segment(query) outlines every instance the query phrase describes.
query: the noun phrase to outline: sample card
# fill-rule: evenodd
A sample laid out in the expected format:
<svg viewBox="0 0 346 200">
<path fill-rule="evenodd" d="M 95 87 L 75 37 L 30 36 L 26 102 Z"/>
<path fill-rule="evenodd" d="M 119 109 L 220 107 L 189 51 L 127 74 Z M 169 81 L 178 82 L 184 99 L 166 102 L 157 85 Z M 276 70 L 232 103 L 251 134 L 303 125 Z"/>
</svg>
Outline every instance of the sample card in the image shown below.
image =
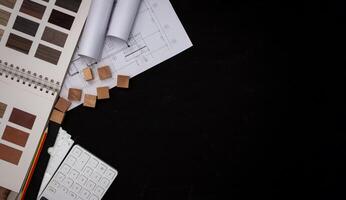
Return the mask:
<svg viewBox="0 0 346 200">
<path fill-rule="evenodd" d="M 4 187 L 16 192 L 20 191 L 37 148 L 51 111 L 58 94 L 77 43 L 91 4 L 91 0 L 0 0 L 0 117 L 0 186 Z"/>
</svg>

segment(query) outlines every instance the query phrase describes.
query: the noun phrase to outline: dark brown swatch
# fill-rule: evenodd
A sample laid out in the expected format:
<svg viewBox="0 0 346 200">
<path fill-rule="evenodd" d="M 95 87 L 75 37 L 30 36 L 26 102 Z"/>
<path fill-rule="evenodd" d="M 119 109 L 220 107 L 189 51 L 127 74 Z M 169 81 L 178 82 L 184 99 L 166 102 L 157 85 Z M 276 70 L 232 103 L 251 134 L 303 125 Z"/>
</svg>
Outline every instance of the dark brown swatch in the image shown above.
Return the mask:
<svg viewBox="0 0 346 200">
<path fill-rule="evenodd" d="M 7 106 L 7 105 L 1 102 L 0 103 L 0 118 L 2 118 L 6 110 Z"/>
<path fill-rule="evenodd" d="M 0 4 L 10 8 L 14 8 L 14 6 L 16 2 L 16 0 L 0 0 Z"/>
<path fill-rule="evenodd" d="M 32 41 L 31 41 L 27 39 L 16 35 L 11 33 L 8 39 L 6 46 L 13 49 L 23 53 L 28 54 L 32 44 Z"/>
<path fill-rule="evenodd" d="M 42 40 L 43 40 L 56 45 L 62 47 L 64 47 L 66 40 L 68 35 L 66 34 L 51 28 L 47 27 L 46 27 L 42 36 Z"/>
<path fill-rule="evenodd" d="M 3 36 L 4 30 L 0 29 L 0 42 L 2 37 Z"/>
<path fill-rule="evenodd" d="M 74 19 L 74 17 L 61 12 L 56 10 L 53 10 L 48 21 L 48 22 L 61 27 L 69 30 L 71 27 L 73 23 Z"/>
<path fill-rule="evenodd" d="M 41 44 L 40 43 L 36 52 L 35 57 L 51 63 L 56 65 L 58 63 L 61 53 L 60 51 L 54 49 Z"/>
<path fill-rule="evenodd" d="M 13 29 L 17 30 L 32 36 L 35 36 L 38 28 L 39 26 L 39 24 L 30 20 L 24 18 L 19 16 L 17 16 L 17 17 L 14 24 Z"/>
<path fill-rule="evenodd" d="M 7 26 L 7 24 L 11 14 L 8 12 L 0 9 L 0 24 L 6 26 Z"/>
<path fill-rule="evenodd" d="M 27 141 L 29 136 L 29 134 L 23 131 L 17 129 L 10 126 L 6 126 L 5 130 L 3 134 L 2 139 L 18 145 L 25 147 Z"/>
<path fill-rule="evenodd" d="M 57 0 L 55 4 L 58 6 L 59 6 L 72 11 L 77 12 L 81 3 L 81 0 Z"/>
<path fill-rule="evenodd" d="M 13 108 L 9 121 L 13 123 L 29 129 L 32 129 L 34 122 L 35 122 L 36 116 L 32 114 L 26 112 L 16 108 Z"/>
<path fill-rule="evenodd" d="M 0 159 L 13 164 L 18 165 L 19 162 L 22 154 L 22 151 L 18 150 L 3 144 L 0 144 Z"/>
<path fill-rule="evenodd" d="M 24 13 L 37 18 L 40 19 L 42 19 L 42 17 L 44 14 L 46 7 L 42 5 L 29 0 L 24 0 L 22 5 L 20 9 L 20 12 Z"/>
</svg>

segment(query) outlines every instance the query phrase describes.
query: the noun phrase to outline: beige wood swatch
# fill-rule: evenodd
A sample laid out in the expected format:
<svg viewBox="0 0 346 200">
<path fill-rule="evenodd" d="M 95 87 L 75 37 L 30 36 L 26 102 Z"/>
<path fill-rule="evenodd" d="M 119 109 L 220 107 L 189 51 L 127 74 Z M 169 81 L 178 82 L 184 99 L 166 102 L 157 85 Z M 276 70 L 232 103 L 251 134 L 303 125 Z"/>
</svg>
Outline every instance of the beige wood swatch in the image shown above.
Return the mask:
<svg viewBox="0 0 346 200">
<path fill-rule="evenodd" d="M 98 87 L 97 90 L 97 95 L 98 99 L 108 99 L 110 98 L 109 91 L 109 87 Z"/>
<path fill-rule="evenodd" d="M 0 9 L 0 24 L 6 26 L 10 17 L 11 14 L 10 13 Z"/>
<path fill-rule="evenodd" d="M 1 102 L 0 103 L 0 118 L 2 118 L 6 110 L 7 106 L 7 105 Z"/>
<path fill-rule="evenodd" d="M 0 4 L 10 8 L 14 8 L 14 6 L 16 2 L 16 0 L 0 0 Z"/>
<path fill-rule="evenodd" d="M 81 99 L 82 94 L 82 90 L 75 88 L 70 88 L 69 91 L 68 95 L 68 99 L 71 101 L 80 101 Z"/>
<path fill-rule="evenodd" d="M 60 97 L 56 104 L 55 103 L 55 108 L 62 112 L 66 112 L 70 106 L 71 104 L 71 102 L 61 97 Z"/>
<path fill-rule="evenodd" d="M 129 83 L 130 77 L 128 76 L 122 75 L 118 75 L 117 78 L 117 87 L 122 88 L 129 88 Z"/>
<path fill-rule="evenodd" d="M 65 114 L 65 113 L 59 111 L 55 109 L 52 111 L 52 113 L 50 117 L 50 121 L 52 121 L 58 124 L 62 124 Z"/>
<path fill-rule="evenodd" d="M 2 37 L 3 36 L 4 30 L 0 29 L 0 42 Z"/>
</svg>

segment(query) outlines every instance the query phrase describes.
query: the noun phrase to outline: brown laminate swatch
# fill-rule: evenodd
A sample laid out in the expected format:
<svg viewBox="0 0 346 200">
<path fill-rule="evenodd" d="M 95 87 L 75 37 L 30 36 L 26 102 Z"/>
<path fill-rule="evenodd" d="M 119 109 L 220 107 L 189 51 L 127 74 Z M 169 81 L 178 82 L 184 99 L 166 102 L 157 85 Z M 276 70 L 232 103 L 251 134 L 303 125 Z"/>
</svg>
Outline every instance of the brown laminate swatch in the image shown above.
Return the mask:
<svg viewBox="0 0 346 200">
<path fill-rule="evenodd" d="M 56 0 L 56 5 L 72 11 L 77 12 L 81 3 L 81 0 Z"/>
<path fill-rule="evenodd" d="M 0 4 L 10 8 L 14 8 L 14 6 L 16 2 L 16 0 L 0 0 Z"/>
<path fill-rule="evenodd" d="M 39 26 L 39 24 L 37 23 L 22 17 L 18 16 L 17 17 L 13 26 L 13 29 L 17 30 L 32 36 L 35 36 L 38 28 Z"/>
<path fill-rule="evenodd" d="M 22 154 L 22 151 L 16 149 L 3 144 L 0 144 L 0 159 L 13 164 L 18 165 L 19 162 Z"/>
<path fill-rule="evenodd" d="M 2 118 L 6 110 L 7 106 L 7 105 L 1 102 L 0 103 L 0 118 Z"/>
<path fill-rule="evenodd" d="M 42 19 L 42 17 L 44 14 L 46 7 L 42 5 L 37 3 L 30 0 L 24 0 L 22 5 L 20 9 L 20 12 L 24 13 L 37 18 L 40 19 Z"/>
<path fill-rule="evenodd" d="M 36 118 L 36 116 L 32 114 L 26 112 L 16 108 L 13 108 L 12 112 L 10 116 L 9 121 L 13 123 L 29 129 L 32 129 L 34 123 Z"/>
<path fill-rule="evenodd" d="M 0 42 L 2 37 L 3 36 L 4 30 L 0 29 Z"/>
<path fill-rule="evenodd" d="M 11 33 L 8 39 L 6 46 L 13 49 L 23 53 L 28 54 L 30 50 L 32 43 L 32 41 L 22 37 L 16 35 Z"/>
<path fill-rule="evenodd" d="M 0 24 L 4 26 L 7 26 L 7 24 L 11 14 L 8 12 L 0 9 Z"/>
<path fill-rule="evenodd" d="M 69 30 L 72 26 L 74 19 L 74 17 L 59 11 L 55 10 L 53 10 L 48 21 L 48 22 L 61 27 Z"/>
<path fill-rule="evenodd" d="M 42 40 L 56 45 L 62 47 L 64 47 L 66 40 L 68 35 L 66 34 L 51 28 L 47 27 L 46 27 L 42 36 Z"/>
<path fill-rule="evenodd" d="M 10 126 L 6 126 L 5 130 L 3 134 L 2 139 L 18 145 L 25 147 L 26 144 L 28 139 L 29 135 L 28 133 L 17 129 Z"/>
<path fill-rule="evenodd" d="M 56 65 L 58 63 L 61 53 L 60 51 L 54 49 L 41 44 L 40 43 L 35 54 L 35 57 L 43 60 Z"/>
</svg>

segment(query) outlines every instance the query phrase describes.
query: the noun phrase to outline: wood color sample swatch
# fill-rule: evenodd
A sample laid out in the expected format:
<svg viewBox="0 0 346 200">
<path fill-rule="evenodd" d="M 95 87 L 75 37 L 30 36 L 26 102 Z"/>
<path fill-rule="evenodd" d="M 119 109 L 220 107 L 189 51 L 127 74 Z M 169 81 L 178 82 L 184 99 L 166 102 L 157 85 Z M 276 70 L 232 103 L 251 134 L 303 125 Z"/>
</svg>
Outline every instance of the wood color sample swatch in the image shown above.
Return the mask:
<svg viewBox="0 0 346 200">
<path fill-rule="evenodd" d="M 42 17 L 44 14 L 46 7 L 40 4 L 34 2 L 30 0 L 24 0 L 22 5 L 20 9 L 20 12 L 30 15 L 30 16 L 38 18 L 38 19 L 42 19 Z"/>
<path fill-rule="evenodd" d="M 80 101 L 81 99 L 82 94 L 82 90 L 74 88 L 70 88 L 69 91 L 68 96 L 68 100 L 73 101 Z"/>
<path fill-rule="evenodd" d="M 58 63 L 61 53 L 60 51 L 54 49 L 41 44 L 40 43 L 35 54 L 35 57 L 43 60 L 56 65 Z"/>
<path fill-rule="evenodd" d="M 71 27 L 73 23 L 74 19 L 74 17 L 66 14 L 62 12 L 55 10 L 53 10 L 48 21 L 48 22 L 61 27 L 69 30 Z"/>
<path fill-rule="evenodd" d="M 32 114 L 26 112 L 16 108 L 13 108 L 12 112 L 10 116 L 9 121 L 13 123 L 29 129 L 32 129 L 33 126 L 36 118 L 36 116 Z"/>
<path fill-rule="evenodd" d="M 24 18 L 19 16 L 17 16 L 17 17 L 14 24 L 13 29 L 14 29 L 27 34 L 33 36 L 35 36 L 39 26 L 39 24 L 30 20 Z"/>
<path fill-rule="evenodd" d="M 0 159 L 13 164 L 18 165 L 19 162 L 22 154 L 22 151 L 18 150 L 3 144 L 0 144 Z"/>
<path fill-rule="evenodd" d="M 66 40 L 68 36 L 67 34 L 61 32 L 51 28 L 47 27 L 46 27 L 43 34 L 41 39 L 44 41 L 54 44 L 61 47 L 64 47 Z"/>
<path fill-rule="evenodd" d="M 11 33 L 6 44 L 6 46 L 13 49 L 23 53 L 28 54 L 30 50 L 32 43 L 33 42 L 25 38 L 15 35 Z"/>
<path fill-rule="evenodd" d="M 7 107 L 7 105 L 1 102 L 0 103 L 0 118 L 2 118 L 3 117 Z"/>
<path fill-rule="evenodd" d="M 10 17 L 11 14 L 10 13 L 0 9 L 0 24 L 4 26 L 6 26 Z"/>
<path fill-rule="evenodd" d="M 100 80 L 104 80 L 112 77 L 112 73 L 109 66 L 105 66 L 101 67 L 97 69 Z"/>
<path fill-rule="evenodd" d="M 108 99 L 110 98 L 109 91 L 109 87 L 98 87 L 97 90 L 97 95 L 98 99 Z"/>
<path fill-rule="evenodd" d="M 58 124 L 62 124 L 65 114 L 65 113 L 59 111 L 55 109 L 54 109 L 51 114 L 50 119 L 50 121 L 52 121 Z"/>
<path fill-rule="evenodd" d="M 4 30 L 0 29 L 0 42 L 2 37 L 3 36 Z"/>
<path fill-rule="evenodd" d="M 18 145 L 24 147 L 25 147 L 27 141 L 29 136 L 29 134 L 23 131 L 17 129 L 10 126 L 6 126 L 5 130 L 3 134 L 2 139 Z"/>
<path fill-rule="evenodd" d="M 84 102 L 83 106 L 94 108 L 95 108 L 96 104 L 97 96 L 93 95 L 85 94 L 84 98 Z"/>
<path fill-rule="evenodd" d="M 16 0 L 0 0 L 0 4 L 10 8 L 14 8 L 14 6 L 16 2 Z"/>
<path fill-rule="evenodd" d="M 56 104 L 55 103 L 55 108 L 62 112 L 66 112 L 70 106 L 71 104 L 71 102 L 61 97 L 60 97 Z"/>
<path fill-rule="evenodd" d="M 117 87 L 122 88 L 129 88 L 129 83 L 130 77 L 128 76 L 122 75 L 118 75 L 117 78 Z"/>
<path fill-rule="evenodd" d="M 75 12 L 77 12 L 81 3 L 81 0 L 56 0 L 56 5 L 72 11 Z"/>
<path fill-rule="evenodd" d="M 93 75 L 92 70 L 90 67 L 86 67 L 88 68 L 83 69 L 83 72 L 84 78 L 87 82 L 88 81 L 93 79 Z"/>
<path fill-rule="evenodd" d="M 5 188 L 0 186 L 0 200 L 7 200 L 9 195 L 11 191 Z"/>
</svg>

